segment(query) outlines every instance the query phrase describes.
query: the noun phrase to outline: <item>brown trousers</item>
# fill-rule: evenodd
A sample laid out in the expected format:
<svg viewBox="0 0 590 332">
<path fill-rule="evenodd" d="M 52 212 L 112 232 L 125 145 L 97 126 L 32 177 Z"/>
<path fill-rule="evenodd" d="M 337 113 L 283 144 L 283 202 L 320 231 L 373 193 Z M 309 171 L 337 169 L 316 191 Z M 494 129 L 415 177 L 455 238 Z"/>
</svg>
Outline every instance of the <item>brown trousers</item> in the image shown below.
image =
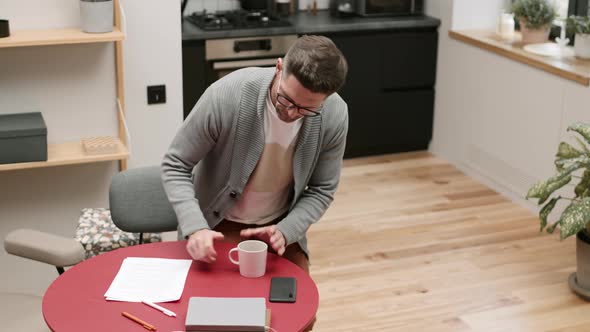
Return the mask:
<svg viewBox="0 0 590 332">
<path fill-rule="evenodd" d="M 249 228 L 269 226 L 270 225 L 275 224 L 283 218 L 278 219 L 265 225 L 249 225 L 230 221 L 223 219 L 213 230 L 220 232 L 224 235 L 226 242 L 238 243 L 243 240 L 240 235 L 241 230 Z M 301 268 L 309 274 L 309 261 L 307 256 L 305 253 L 297 243 L 292 244 L 287 246 L 282 257 L 292 262 Z M 316 319 L 315 317 L 308 327 L 303 330 L 305 332 L 311 331 L 315 323 Z M 269 246 L 269 251 L 276 254 L 276 252 Z"/>
</svg>

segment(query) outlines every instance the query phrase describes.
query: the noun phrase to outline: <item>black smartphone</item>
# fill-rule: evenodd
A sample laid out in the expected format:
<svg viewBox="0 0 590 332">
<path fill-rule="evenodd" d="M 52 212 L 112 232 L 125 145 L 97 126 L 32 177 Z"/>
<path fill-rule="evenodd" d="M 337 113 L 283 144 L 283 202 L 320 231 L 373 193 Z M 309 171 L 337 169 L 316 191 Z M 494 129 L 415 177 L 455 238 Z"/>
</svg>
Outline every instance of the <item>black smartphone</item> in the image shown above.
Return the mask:
<svg viewBox="0 0 590 332">
<path fill-rule="evenodd" d="M 283 302 L 294 303 L 296 300 L 296 279 L 292 277 L 272 277 L 271 282 L 269 301 L 272 302 Z"/>
</svg>

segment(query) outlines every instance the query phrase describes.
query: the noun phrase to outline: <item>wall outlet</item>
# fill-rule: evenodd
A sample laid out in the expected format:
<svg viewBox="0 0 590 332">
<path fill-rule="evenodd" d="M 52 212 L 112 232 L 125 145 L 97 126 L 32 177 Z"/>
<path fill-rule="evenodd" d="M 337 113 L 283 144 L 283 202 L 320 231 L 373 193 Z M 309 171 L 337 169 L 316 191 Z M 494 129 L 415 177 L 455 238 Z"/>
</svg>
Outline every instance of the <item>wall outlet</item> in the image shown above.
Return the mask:
<svg viewBox="0 0 590 332">
<path fill-rule="evenodd" d="M 158 85 L 156 86 L 148 86 L 147 89 L 147 96 L 148 104 L 155 104 L 166 103 L 166 89 L 165 85 Z"/>
</svg>

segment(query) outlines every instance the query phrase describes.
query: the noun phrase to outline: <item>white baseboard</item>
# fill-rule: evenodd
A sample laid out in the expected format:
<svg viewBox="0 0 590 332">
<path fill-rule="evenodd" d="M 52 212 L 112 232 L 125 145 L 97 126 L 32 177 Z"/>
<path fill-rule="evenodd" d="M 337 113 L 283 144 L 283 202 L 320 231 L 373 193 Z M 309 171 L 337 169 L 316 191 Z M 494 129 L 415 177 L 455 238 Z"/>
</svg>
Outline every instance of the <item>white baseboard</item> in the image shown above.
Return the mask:
<svg viewBox="0 0 590 332">
<path fill-rule="evenodd" d="M 443 159 L 477 181 L 483 184 L 519 205 L 527 209 L 536 214 L 538 213 L 538 207 L 534 201 L 526 200 L 525 198 L 528 187 L 536 182 L 534 178 L 510 166 L 499 159 L 475 148 L 468 149 L 468 157 L 463 160 L 459 160 L 451 158 L 439 153 L 431 147 L 430 152 L 439 158 Z"/>
</svg>

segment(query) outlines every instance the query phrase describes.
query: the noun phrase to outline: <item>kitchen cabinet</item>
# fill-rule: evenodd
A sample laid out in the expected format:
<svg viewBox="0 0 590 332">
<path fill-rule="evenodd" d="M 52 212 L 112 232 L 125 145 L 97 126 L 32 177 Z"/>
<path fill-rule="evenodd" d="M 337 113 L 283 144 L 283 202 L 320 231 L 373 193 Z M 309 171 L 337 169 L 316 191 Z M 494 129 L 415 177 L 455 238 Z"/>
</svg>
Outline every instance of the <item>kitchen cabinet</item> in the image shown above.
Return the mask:
<svg viewBox="0 0 590 332">
<path fill-rule="evenodd" d="M 272 35 L 305 34 L 324 35 L 332 39 L 343 52 L 349 63 L 349 73 L 345 84 L 339 93 L 349 106 L 349 128 L 345 158 L 428 149 L 432 134 L 438 37 L 439 20 L 426 16 L 390 18 L 370 18 L 358 17 L 345 19 L 335 18 L 323 11 L 316 16 L 299 13 L 292 18 L 293 26 L 288 28 L 223 30 L 219 31 L 203 31 L 185 21 L 183 27 L 183 56 L 184 118 L 189 113 L 210 82 L 216 80 L 211 72 L 211 65 L 205 59 L 205 41 L 212 39 L 251 37 L 265 38 Z"/>
<path fill-rule="evenodd" d="M 47 45 L 60 45 L 105 42 L 115 42 L 115 47 L 117 87 L 117 96 L 120 107 L 119 122 L 119 134 L 116 151 L 111 153 L 91 155 L 84 152 L 80 141 L 48 144 L 48 161 L 0 164 L 0 171 L 16 170 L 23 169 L 89 163 L 107 161 L 120 161 L 121 169 L 126 169 L 126 163 L 129 153 L 126 143 L 126 131 L 123 123 L 124 107 L 124 102 L 122 56 L 122 41 L 125 36 L 121 29 L 121 18 L 119 10 L 119 1 L 115 0 L 115 26 L 112 32 L 99 34 L 85 33 L 78 29 L 73 28 L 36 30 L 20 30 L 12 31 L 10 37 L 0 39 L 0 49 L 5 48 L 42 46 Z"/>
<path fill-rule="evenodd" d="M 381 32 L 369 31 L 354 33 L 327 34 L 343 52 L 349 64 L 349 72 L 346 83 L 339 93 L 349 106 L 349 128 L 345 158 L 369 155 L 427 149 L 432 135 L 432 131 L 437 45 L 437 30 L 389 31 Z"/>
<path fill-rule="evenodd" d="M 182 50 L 183 84 L 183 119 L 185 119 L 207 87 L 208 78 L 208 74 L 205 57 L 205 42 L 202 40 L 188 40 L 183 41 Z"/>
</svg>

